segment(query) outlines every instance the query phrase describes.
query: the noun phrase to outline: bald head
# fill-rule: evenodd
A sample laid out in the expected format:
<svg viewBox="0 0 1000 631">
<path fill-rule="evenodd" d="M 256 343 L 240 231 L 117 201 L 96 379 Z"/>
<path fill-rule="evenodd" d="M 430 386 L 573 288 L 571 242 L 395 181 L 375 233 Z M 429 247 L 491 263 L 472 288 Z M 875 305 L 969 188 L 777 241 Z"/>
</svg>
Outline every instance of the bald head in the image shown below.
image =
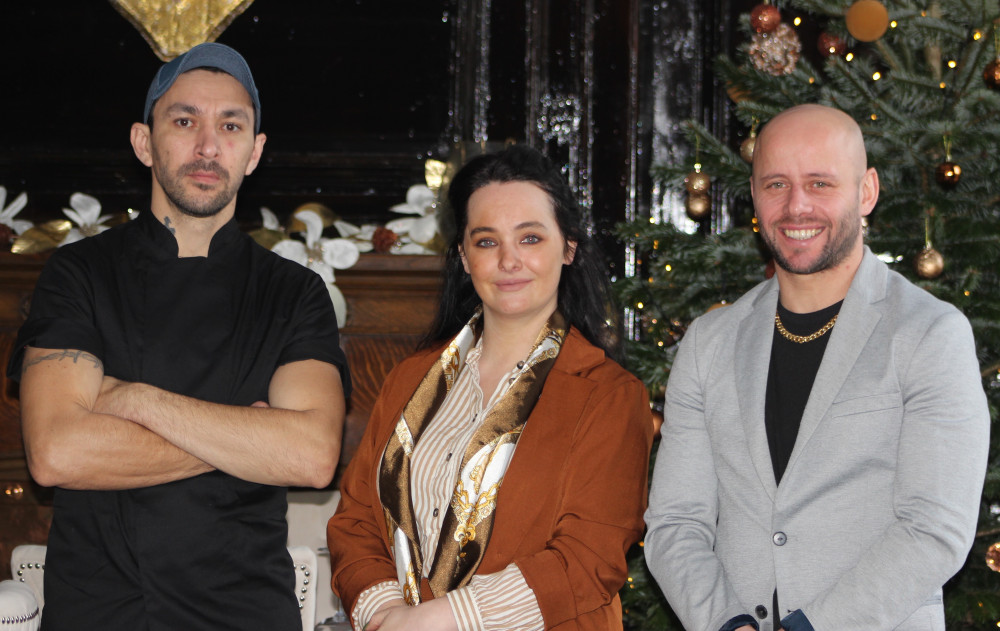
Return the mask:
<svg viewBox="0 0 1000 631">
<path fill-rule="evenodd" d="M 781 112 L 764 127 L 755 144 L 752 165 L 751 190 L 761 236 L 772 252 L 778 265 L 779 283 L 783 277 L 787 286 L 794 276 L 798 282 L 807 277 L 827 278 L 829 274 L 846 274 L 847 282 L 860 262 L 863 250 L 862 218 L 872 212 L 878 196 L 878 179 L 874 169 L 868 168 L 863 136 L 857 123 L 848 115 L 836 109 L 818 105 L 801 105 Z"/>
<path fill-rule="evenodd" d="M 817 104 L 804 104 L 787 109 L 773 117 L 762 129 L 755 144 L 753 167 L 755 177 L 757 174 L 758 164 L 766 161 L 756 159 L 760 154 L 769 152 L 777 145 L 795 144 L 800 143 L 806 144 L 824 142 L 836 148 L 837 158 L 845 160 L 856 168 L 854 170 L 859 179 L 867 169 L 867 159 L 862 132 L 859 126 L 850 116 L 838 109 Z"/>
</svg>

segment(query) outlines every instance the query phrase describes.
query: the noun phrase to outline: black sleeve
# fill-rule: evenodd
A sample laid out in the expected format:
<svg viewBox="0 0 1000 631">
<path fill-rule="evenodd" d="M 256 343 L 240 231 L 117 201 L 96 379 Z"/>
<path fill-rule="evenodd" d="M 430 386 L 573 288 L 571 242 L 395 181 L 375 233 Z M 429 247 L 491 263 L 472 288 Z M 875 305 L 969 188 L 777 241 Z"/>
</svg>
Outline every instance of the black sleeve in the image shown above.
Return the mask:
<svg viewBox="0 0 1000 631">
<path fill-rule="evenodd" d="M 8 379 L 19 381 L 26 346 L 57 349 L 67 348 L 85 351 L 103 359 L 104 346 L 96 322 L 92 286 L 94 270 L 86 265 L 77 247 L 57 250 L 46 264 L 35 287 L 27 320 L 20 328 L 7 368 Z"/>
<path fill-rule="evenodd" d="M 288 343 L 281 353 L 278 363 L 280 365 L 307 359 L 314 359 L 327 362 L 337 366 L 340 372 L 345 398 L 349 396 L 351 391 L 351 381 L 346 355 L 340 346 L 339 333 L 336 317 L 330 296 L 325 284 L 317 274 L 308 271 L 309 278 L 298 298 L 293 330 Z"/>
</svg>

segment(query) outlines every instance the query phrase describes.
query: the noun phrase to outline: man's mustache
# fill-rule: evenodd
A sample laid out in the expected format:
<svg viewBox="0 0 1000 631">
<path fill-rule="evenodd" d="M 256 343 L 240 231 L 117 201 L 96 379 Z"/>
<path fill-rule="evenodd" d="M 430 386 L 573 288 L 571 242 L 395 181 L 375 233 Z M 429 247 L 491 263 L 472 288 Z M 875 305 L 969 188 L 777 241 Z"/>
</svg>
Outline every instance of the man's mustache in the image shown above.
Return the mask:
<svg viewBox="0 0 1000 631">
<path fill-rule="evenodd" d="M 183 176 L 198 172 L 210 172 L 216 174 L 224 181 L 228 181 L 229 175 L 227 171 L 216 162 L 212 161 L 196 161 L 182 166 L 179 170 L 179 175 Z"/>
</svg>

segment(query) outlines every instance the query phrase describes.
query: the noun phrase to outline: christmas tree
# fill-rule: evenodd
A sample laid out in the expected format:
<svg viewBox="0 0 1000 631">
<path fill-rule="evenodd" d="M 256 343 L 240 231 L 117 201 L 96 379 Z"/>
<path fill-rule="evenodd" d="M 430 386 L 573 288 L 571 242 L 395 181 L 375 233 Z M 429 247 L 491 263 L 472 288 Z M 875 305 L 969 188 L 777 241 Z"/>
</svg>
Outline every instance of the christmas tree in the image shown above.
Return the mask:
<svg viewBox="0 0 1000 631">
<path fill-rule="evenodd" d="M 715 64 L 717 78 L 734 102 L 734 121 L 745 133 L 739 147 L 722 141 L 697 122 L 686 124 L 691 153 L 654 166 L 654 177 L 673 198 L 684 201 L 687 217 L 655 216 L 620 227 L 620 237 L 635 246 L 636 275 L 615 282 L 620 298 L 634 316 L 633 340 L 628 343 L 630 366 L 660 401 L 677 344 L 691 320 L 710 309 L 733 301 L 768 274 L 769 263 L 755 230 L 748 182 L 756 129 L 778 112 L 796 104 L 815 102 L 843 109 L 863 126 L 871 166 L 878 170 L 881 186 L 878 205 L 867 221 L 867 243 L 883 260 L 932 294 L 961 308 L 972 324 L 993 424 L 989 462 L 975 544 L 963 569 L 946 586 L 945 601 L 948 629 L 997 628 L 1000 624 L 1000 440 L 996 421 L 1000 407 L 1000 140 L 1000 7 L 995 0 L 791 0 L 758 5 L 740 20 L 746 40 L 732 57 L 720 57 Z M 633 552 L 630 578 L 622 592 L 627 629 L 680 628 L 647 572 L 638 549 Z"/>
</svg>

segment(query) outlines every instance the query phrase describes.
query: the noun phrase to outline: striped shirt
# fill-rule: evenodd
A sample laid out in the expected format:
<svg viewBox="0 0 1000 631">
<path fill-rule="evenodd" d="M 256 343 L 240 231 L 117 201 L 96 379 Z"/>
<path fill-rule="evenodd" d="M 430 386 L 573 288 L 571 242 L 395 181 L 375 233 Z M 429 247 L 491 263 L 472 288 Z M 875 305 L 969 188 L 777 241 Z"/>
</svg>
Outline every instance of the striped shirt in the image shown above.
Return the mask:
<svg viewBox="0 0 1000 631">
<path fill-rule="evenodd" d="M 489 410 L 504 397 L 526 368 L 523 362 L 503 378 L 488 401 L 483 405 L 483 393 L 479 385 L 480 343 L 468 353 L 465 366 L 448 395 L 416 445 L 411 462 L 411 493 L 422 556 L 425 560 L 433 559 L 439 540 L 445 512 L 449 507 L 465 449 Z M 504 569 L 491 575 L 477 575 L 465 586 L 446 594 L 460 631 L 543 630 L 544 623 L 537 601 L 516 564 L 511 563 Z M 361 629 L 379 607 L 390 601 L 402 598 L 402 592 L 397 581 L 388 581 L 373 586 L 361 594 L 352 613 L 352 621 L 356 629 Z M 432 563 L 424 561 L 424 576 Z"/>
</svg>

